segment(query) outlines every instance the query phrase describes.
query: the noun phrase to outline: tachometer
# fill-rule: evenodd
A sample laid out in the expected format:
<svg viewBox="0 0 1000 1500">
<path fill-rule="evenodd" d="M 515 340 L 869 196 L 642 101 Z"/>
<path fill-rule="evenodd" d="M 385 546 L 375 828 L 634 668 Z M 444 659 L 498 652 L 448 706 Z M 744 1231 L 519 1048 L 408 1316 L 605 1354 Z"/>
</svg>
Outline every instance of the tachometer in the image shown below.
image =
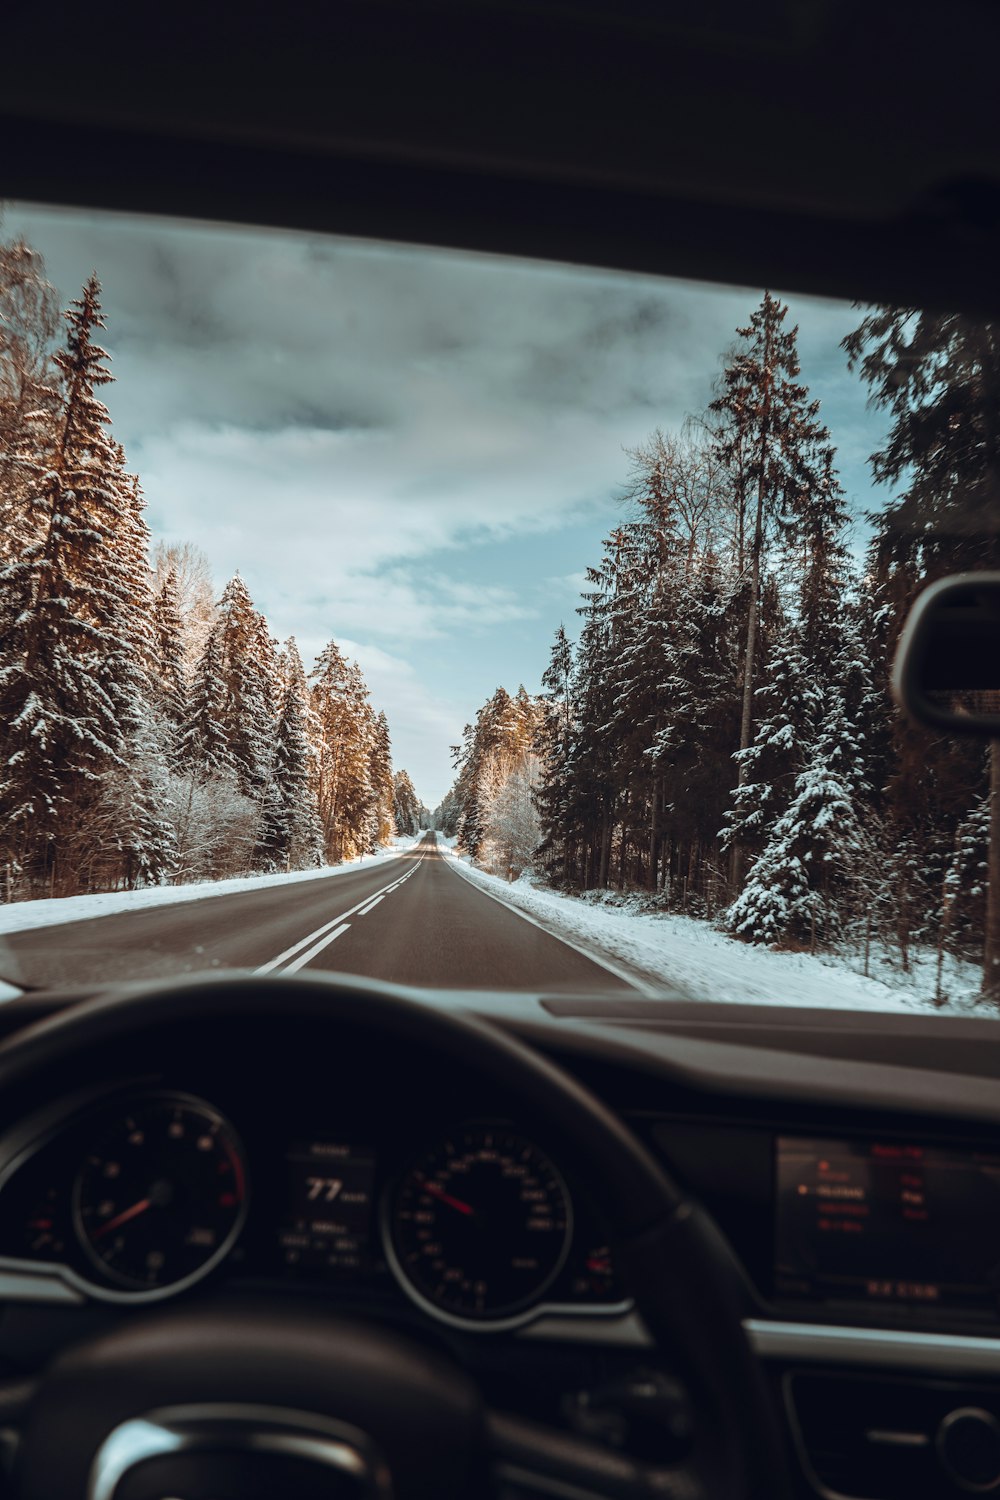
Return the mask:
<svg viewBox="0 0 1000 1500">
<path fill-rule="evenodd" d="M 241 1229 L 246 1210 L 246 1174 L 241 1144 L 229 1123 L 209 1105 L 188 1096 L 167 1094 L 147 1096 L 126 1110 L 89 1153 L 76 1179 L 73 1198 L 74 1223 L 82 1246 L 99 1270 L 112 1281 L 136 1291 L 178 1287 L 204 1275 L 227 1253 Z"/>
<path fill-rule="evenodd" d="M 409 1295 L 435 1312 L 459 1321 L 490 1322 L 508 1319 L 538 1303 L 565 1264 L 572 1232 L 572 1209 L 566 1186 L 554 1165 L 533 1143 L 503 1127 L 475 1125 L 464 1128 L 420 1158 L 401 1179 L 386 1209 L 386 1253 Z"/>
</svg>

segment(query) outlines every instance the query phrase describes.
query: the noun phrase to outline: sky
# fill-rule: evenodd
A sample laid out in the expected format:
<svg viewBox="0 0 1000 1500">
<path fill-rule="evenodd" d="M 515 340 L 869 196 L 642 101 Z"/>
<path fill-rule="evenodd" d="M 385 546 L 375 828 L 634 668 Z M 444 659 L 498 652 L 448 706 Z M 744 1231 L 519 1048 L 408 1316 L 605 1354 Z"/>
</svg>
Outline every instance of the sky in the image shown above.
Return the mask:
<svg viewBox="0 0 1000 1500">
<path fill-rule="evenodd" d="M 388 714 L 396 769 L 406 767 L 427 806 L 439 804 L 452 779 L 450 748 L 497 685 L 537 691 L 557 625 L 574 634 L 584 569 L 599 558 L 601 539 L 622 517 L 619 495 L 629 467 L 625 450 L 705 409 L 738 325 L 745 324 L 762 291 L 296 233 L 7 204 L 0 236 L 22 235 L 43 254 L 49 278 L 68 302 L 93 269 L 101 279 L 114 384 L 103 393 L 131 469 L 141 476 L 154 540 L 195 543 L 207 553 L 218 588 L 238 569 L 279 640 L 295 635 L 307 666 L 331 636 L 363 669 L 375 706 Z M 788 324 L 798 323 L 801 371 L 837 447 L 841 479 L 855 515 L 885 503 L 866 462 L 886 429 L 838 345 L 861 315 L 849 304 L 791 295 Z"/>
</svg>

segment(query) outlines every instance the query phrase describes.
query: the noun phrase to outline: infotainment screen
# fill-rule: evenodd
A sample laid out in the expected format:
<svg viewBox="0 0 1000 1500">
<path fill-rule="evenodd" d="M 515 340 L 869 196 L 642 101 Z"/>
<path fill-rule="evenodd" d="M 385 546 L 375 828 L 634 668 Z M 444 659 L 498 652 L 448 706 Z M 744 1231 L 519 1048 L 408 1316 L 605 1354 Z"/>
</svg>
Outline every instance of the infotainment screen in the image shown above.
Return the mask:
<svg viewBox="0 0 1000 1500">
<path fill-rule="evenodd" d="M 997 1312 L 1000 1293 L 1000 1154 L 950 1149 L 910 1143 L 779 1137 L 777 1144 L 777 1210 L 774 1289 L 776 1295 L 976 1308 Z"/>
</svg>

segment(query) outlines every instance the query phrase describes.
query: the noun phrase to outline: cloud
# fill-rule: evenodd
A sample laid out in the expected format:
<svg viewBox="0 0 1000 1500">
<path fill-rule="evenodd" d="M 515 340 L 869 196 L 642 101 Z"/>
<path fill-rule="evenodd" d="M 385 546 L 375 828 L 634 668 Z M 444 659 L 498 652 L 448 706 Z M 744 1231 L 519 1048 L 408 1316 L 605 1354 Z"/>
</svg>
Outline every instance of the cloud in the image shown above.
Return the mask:
<svg viewBox="0 0 1000 1500">
<path fill-rule="evenodd" d="M 66 300 L 95 266 L 102 280 L 115 383 L 107 392 L 116 434 L 142 479 L 155 535 L 203 546 L 221 582 L 239 567 L 280 638 L 295 632 L 307 655 L 331 637 L 352 643 L 422 795 L 435 800 L 450 776 L 447 747 L 501 679 L 516 685 L 531 661 L 544 662 L 559 615 L 569 617 L 589 560 L 616 514 L 614 499 L 627 465 L 622 449 L 640 443 L 656 425 L 673 428 L 709 402 L 723 353 L 759 298 L 758 292 L 311 236 L 14 205 L 5 226 L 36 243 Z M 860 507 L 870 498 L 865 459 L 881 431 L 837 345 L 858 314 L 839 304 L 795 298 L 804 377 L 820 398 L 845 462 L 845 484 Z"/>
</svg>

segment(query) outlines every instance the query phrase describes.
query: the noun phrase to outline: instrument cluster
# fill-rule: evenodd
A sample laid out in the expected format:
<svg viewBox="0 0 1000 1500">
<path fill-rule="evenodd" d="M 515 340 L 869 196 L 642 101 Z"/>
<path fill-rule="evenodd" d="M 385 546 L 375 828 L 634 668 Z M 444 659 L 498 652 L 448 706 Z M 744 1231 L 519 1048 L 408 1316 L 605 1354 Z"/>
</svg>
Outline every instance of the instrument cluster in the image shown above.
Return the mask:
<svg viewBox="0 0 1000 1500">
<path fill-rule="evenodd" d="M 343 1134 L 292 1123 L 286 1134 L 243 1135 L 223 1112 L 197 1095 L 162 1088 L 148 1088 L 106 1097 L 0 1149 L 0 1272 L 9 1293 L 46 1300 L 39 1288 L 59 1288 L 82 1299 L 119 1303 L 156 1301 L 179 1294 L 211 1275 L 313 1284 L 348 1296 L 405 1297 L 425 1314 L 459 1328 L 513 1329 L 547 1311 L 614 1313 L 626 1305 L 606 1236 L 582 1186 L 570 1183 L 544 1150 L 506 1120 L 464 1120 L 449 1129 L 433 1129 L 418 1148 L 379 1138 L 374 1127 Z"/>
</svg>

